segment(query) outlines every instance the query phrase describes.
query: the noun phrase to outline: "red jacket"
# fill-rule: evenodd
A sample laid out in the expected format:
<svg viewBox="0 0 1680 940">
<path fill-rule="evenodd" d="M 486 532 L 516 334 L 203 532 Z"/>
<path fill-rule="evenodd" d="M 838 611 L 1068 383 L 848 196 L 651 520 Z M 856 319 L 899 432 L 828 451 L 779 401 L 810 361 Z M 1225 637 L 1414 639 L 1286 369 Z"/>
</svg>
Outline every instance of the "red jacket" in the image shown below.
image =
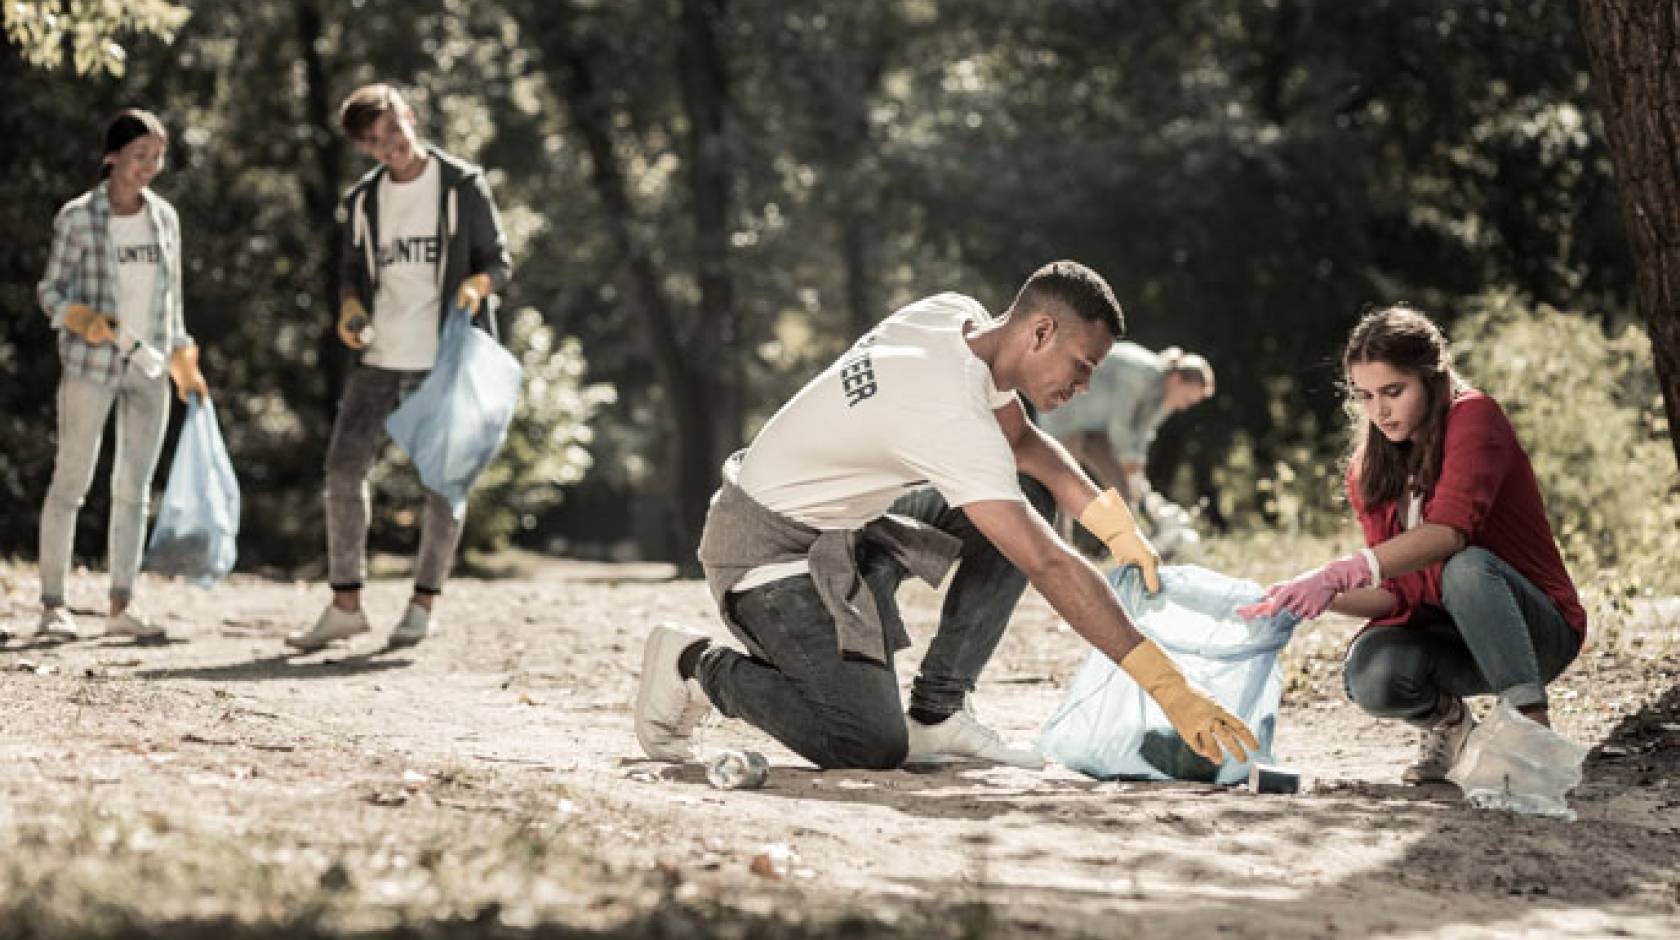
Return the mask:
<svg viewBox="0 0 1680 940">
<path fill-rule="evenodd" d="M 1502 409 L 1491 397 L 1470 389 L 1456 396 L 1447 413 L 1441 473 L 1422 507 L 1422 521 L 1451 526 L 1464 535 L 1467 545 L 1483 548 L 1511 565 L 1552 600 L 1572 628 L 1584 636 L 1587 619 L 1557 546 L 1531 464 Z M 1441 607 L 1441 562 L 1437 562 L 1415 572 L 1384 580 L 1382 586 L 1399 600 L 1392 614 L 1372 620 L 1370 626 L 1406 623 L 1421 606 Z M 1368 508 L 1363 506 L 1356 477 L 1357 466 L 1350 464 L 1346 478 L 1347 493 L 1361 524 L 1367 545 L 1372 547 L 1403 533 L 1400 501 L 1390 501 Z"/>
</svg>

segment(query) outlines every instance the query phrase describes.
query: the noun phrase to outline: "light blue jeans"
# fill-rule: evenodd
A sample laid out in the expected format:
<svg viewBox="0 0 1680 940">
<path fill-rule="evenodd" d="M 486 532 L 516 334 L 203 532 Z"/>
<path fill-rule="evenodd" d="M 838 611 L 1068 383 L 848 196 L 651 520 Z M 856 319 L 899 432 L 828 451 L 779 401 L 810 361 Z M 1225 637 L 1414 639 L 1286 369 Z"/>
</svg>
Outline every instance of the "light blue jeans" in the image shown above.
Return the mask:
<svg viewBox="0 0 1680 940">
<path fill-rule="evenodd" d="M 1405 625 L 1368 629 L 1350 646 L 1344 668 L 1344 683 L 1349 696 L 1364 710 L 1378 717 L 1399 718 L 1424 728 L 1434 725 L 1442 695 L 1461 698 L 1494 693 L 1517 708 L 1547 705 L 1546 685 L 1557 677 L 1577 655 L 1582 639 L 1547 595 L 1508 563 L 1484 549 L 1471 546 L 1447 559 L 1441 577 L 1445 617 L 1421 615 Z"/>
<path fill-rule="evenodd" d="M 150 489 L 166 433 L 170 392 L 168 376 L 149 378 L 130 365 L 115 386 L 71 377 L 62 377 L 57 394 L 57 448 L 54 471 L 42 512 L 39 551 L 42 605 L 50 608 L 65 604 L 65 582 L 71 560 L 77 516 L 95 473 L 107 419 L 114 406 L 117 413 L 108 542 L 110 596 L 114 599 L 130 599 L 141 559 Z"/>
</svg>

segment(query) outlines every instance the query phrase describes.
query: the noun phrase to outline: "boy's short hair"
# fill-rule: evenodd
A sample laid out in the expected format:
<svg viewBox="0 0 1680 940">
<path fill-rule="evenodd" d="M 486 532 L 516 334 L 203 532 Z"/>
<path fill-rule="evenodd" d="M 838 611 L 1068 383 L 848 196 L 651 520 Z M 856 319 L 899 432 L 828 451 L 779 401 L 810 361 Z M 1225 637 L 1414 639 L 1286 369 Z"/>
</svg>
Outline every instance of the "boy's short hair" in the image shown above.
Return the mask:
<svg viewBox="0 0 1680 940">
<path fill-rule="evenodd" d="M 345 98 L 340 108 L 339 121 L 342 131 L 353 141 L 359 141 L 366 136 L 380 117 L 387 113 L 400 112 L 407 108 L 407 103 L 399 90 L 388 83 L 373 83 L 357 88 Z"/>
<path fill-rule="evenodd" d="M 1086 265 L 1070 260 L 1058 260 L 1045 265 L 1033 273 L 1021 288 L 1011 306 L 1025 313 L 1042 309 L 1048 304 L 1058 305 L 1072 312 L 1085 322 L 1102 322 L 1115 340 L 1121 338 L 1124 332 L 1123 311 L 1112 290 L 1102 276 Z"/>
</svg>

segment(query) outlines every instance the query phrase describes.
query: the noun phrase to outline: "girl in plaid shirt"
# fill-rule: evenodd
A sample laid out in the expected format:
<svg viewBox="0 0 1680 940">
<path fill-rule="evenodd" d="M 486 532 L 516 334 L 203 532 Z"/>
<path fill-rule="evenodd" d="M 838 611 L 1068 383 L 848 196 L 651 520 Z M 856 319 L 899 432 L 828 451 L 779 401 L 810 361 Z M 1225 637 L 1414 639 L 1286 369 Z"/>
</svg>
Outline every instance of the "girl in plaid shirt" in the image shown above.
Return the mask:
<svg viewBox="0 0 1680 940">
<path fill-rule="evenodd" d="M 42 308 L 58 332 L 63 373 L 57 395 L 58 445 L 53 476 L 43 509 L 40 532 L 41 619 L 37 633 L 47 638 L 74 639 L 81 633 L 66 607 L 64 585 L 71 557 L 76 516 L 92 480 L 105 424 L 114 408 L 117 417 L 109 538 L 110 612 L 105 632 L 142 638 L 159 638 L 163 631 L 130 608 L 133 583 L 139 567 L 149 493 L 167 427 L 169 374 L 183 402 L 190 394 L 209 395 L 197 363 L 198 349 L 182 323 L 180 229 L 174 207 L 147 187 L 162 169 L 168 143 L 167 131 L 155 115 L 137 108 L 120 112 L 106 129 L 100 184 L 59 209 L 47 270 L 37 288 Z"/>
</svg>

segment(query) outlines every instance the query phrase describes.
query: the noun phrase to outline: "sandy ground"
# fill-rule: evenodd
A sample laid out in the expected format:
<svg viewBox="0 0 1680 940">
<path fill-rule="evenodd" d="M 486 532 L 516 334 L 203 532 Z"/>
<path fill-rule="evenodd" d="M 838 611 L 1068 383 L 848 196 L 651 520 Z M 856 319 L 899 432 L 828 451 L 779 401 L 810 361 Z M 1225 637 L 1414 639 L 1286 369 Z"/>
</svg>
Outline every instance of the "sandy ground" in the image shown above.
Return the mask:
<svg viewBox="0 0 1680 940">
<path fill-rule="evenodd" d="M 700 769 L 642 762 L 630 728 L 642 637 L 656 620 L 679 619 L 721 632 L 702 583 L 668 580 L 658 567 L 542 563 L 509 580 L 457 580 L 439 607 L 444 630 L 413 651 L 379 649 L 406 596 L 403 581 L 376 582 L 367 596 L 377 632 L 341 649 L 289 656 L 279 638 L 317 613 L 322 587 L 235 577 L 211 593 L 149 578 L 141 587 L 145 605 L 174 635 L 162 646 L 96 638 L 52 647 L 31 642 L 37 585 L 30 566 L 0 565 L 0 718 L 0 936 L 879 936 L 1006 937 L 1680 936 L 1680 648 L 1666 626 L 1613 652 L 1592 647 L 1553 688 L 1559 730 L 1593 746 L 1573 823 L 1469 809 L 1450 786 L 1426 790 L 1395 785 L 1415 746 L 1410 731 L 1367 719 L 1341 696 L 1337 659 L 1350 623 L 1315 623 L 1292 644 L 1277 752 L 1315 782 L 1300 796 L 1262 796 L 1199 785 L 1096 782 L 1061 768 L 817 773 L 752 729 L 726 720 L 706 729 L 706 744 L 762 749 L 773 765 L 768 788 L 749 792 L 712 790 Z M 1029 738 L 1060 700 L 1087 648 L 1030 592 L 976 698 L 981 716 L 1013 737 Z M 918 646 L 899 660 L 905 683 L 937 618 L 937 592 L 907 586 L 902 605 Z M 103 580 L 82 572 L 72 582 L 78 609 L 101 595 Z"/>
</svg>

